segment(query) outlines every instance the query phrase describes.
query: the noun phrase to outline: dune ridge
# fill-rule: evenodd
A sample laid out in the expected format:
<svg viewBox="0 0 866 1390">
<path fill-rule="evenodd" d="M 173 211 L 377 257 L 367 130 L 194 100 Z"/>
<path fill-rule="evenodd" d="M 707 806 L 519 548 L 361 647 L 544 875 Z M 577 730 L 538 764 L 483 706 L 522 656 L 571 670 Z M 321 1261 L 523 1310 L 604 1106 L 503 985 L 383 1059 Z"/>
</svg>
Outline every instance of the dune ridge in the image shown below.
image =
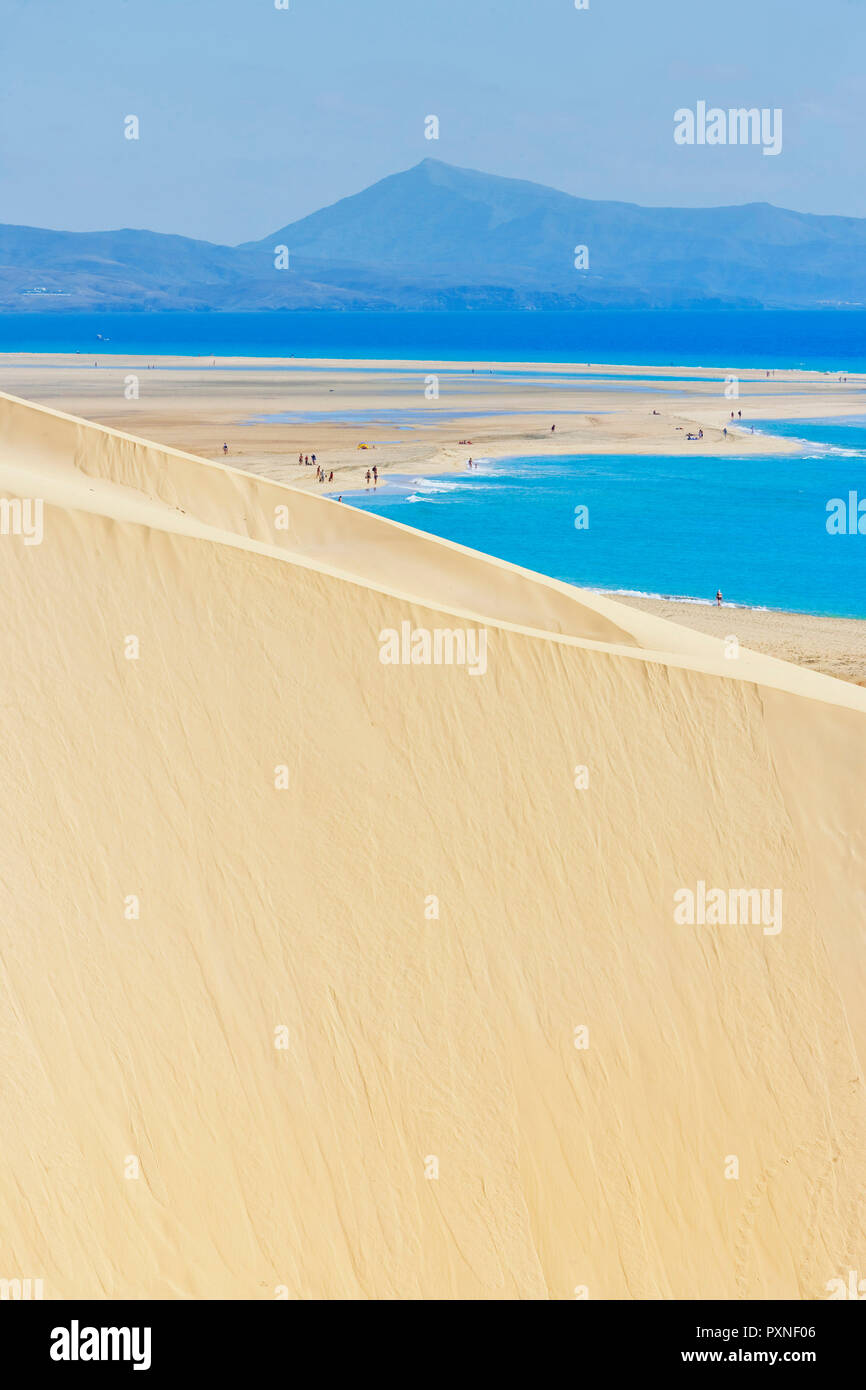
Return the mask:
<svg viewBox="0 0 866 1390">
<path fill-rule="evenodd" d="M 44 498 L 43 544 L 0 536 L 5 603 L 0 720 L 6 764 L 0 828 L 5 911 L 0 929 L 0 1277 L 43 1277 L 47 1297 L 560 1298 L 823 1298 L 828 1280 L 866 1269 L 864 1229 L 864 773 L 864 691 L 749 651 L 729 661 L 719 640 L 307 493 L 0 395 L 0 496 Z M 675 924 L 674 893 L 697 884 L 783 890 L 783 930 Z M 476 680 L 459 666 L 383 666 L 379 635 L 408 621 L 415 630 L 485 626 L 489 668 Z"/>
</svg>

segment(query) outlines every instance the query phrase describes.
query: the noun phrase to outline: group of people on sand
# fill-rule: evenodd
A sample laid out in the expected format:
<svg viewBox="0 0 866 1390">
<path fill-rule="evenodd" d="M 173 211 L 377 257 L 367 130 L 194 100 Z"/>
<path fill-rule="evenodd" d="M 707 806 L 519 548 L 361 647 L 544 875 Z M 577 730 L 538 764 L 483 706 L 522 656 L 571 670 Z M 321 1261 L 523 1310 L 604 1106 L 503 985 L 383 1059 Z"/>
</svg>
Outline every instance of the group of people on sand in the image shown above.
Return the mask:
<svg viewBox="0 0 866 1390">
<path fill-rule="evenodd" d="M 373 486 L 376 487 L 378 483 L 378 469 L 375 463 L 372 467 L 372 471 L 368 468 L 366 472 L 365 479 L 367 487 L 369 488 L 372 479 Z"/>
<path fill-rule="evenodd" d="M 306 455 L 300 452 L 298 458 L 299 465 L 306 466 L 313 466 L 316 470 L 316 481 L 321 484 L 330 483 L 334 482 L 334 473 L 332 469 L 326 476 L 325 470 L 318 464 L 316 454 Z"/>
</svg>

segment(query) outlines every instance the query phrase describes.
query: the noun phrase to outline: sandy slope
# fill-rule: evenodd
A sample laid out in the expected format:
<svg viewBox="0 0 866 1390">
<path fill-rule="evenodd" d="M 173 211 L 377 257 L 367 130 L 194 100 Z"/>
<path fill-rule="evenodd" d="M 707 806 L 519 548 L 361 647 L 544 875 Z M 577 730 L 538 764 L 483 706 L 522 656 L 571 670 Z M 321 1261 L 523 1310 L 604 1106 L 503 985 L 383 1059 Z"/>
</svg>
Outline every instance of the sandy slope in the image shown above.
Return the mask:
<svg viewBox="0 0 866 1390">
<path fill-rule="evenodd" d="M 715 638 L 514 569 L 331 502 L 0 396 L 0 495 L 45 498 L 44 543 L 0 535 L 4 601 L 0 717 L 6 768 L 0 805 L 0 1068 L 0 1277 L 44 1277 L 47 1296 L 300 1296 L 573 1297 L 577 1285 L 594 1297 L 824 1297 L 827 1280 L 866 1268 L 864 1054 L 865 691 L 753 654 L 726 661 Z M 783 889 L 784 929 L 676 926 L 672 894 L 697 882 Z M 407 620 L 417 627 L 486 627 L 489 670 L 381 664 L 378 634 Z M 140 920 L 124 918 L 125 898 L 140 897 Z M 740 1179 L 725 1180 L 726 1155 L 738 1155 Z M 574 789 L 575 764 L 589 768 L 589 788 Z M 279 505 L 289 506 L 290 531 L 274 529 Z M 139 660 L 123 657 L 128 636 L 140 639 Z M 589 1027 L 589 1049 L 573 1046 L 577 1026 Z M 138 1180 L 123 1176 L 128 1155 L 142 1165 Z M 275 767 L 287 767 L 288 790 L 274 788 Z"/>
</svg>

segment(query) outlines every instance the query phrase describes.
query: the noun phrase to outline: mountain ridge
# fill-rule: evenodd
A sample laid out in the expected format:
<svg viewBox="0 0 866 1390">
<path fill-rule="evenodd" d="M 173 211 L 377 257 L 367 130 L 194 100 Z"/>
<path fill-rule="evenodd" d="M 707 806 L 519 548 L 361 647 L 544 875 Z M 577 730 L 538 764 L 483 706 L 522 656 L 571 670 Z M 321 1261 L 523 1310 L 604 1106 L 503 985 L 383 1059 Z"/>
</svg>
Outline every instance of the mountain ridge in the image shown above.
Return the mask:
<svg viewBox="0 0 866 1390">
<path fill-rule="evenodd" d="M 302 308 L 694 308 L 710 306 L 796 308 L 866 306 L 866 219 L 794 212 L 765 202 L 702 208 L 647 208 L 635 203 L 583 199 L 542 184 L 464 169 L 428 158 L 255 240 L 232 246 L 134 227 L 85 233 L 0 224 L 0 309 L 47 308 L 260 310 Z M 289 266 L 278 268 L 279 248 L 286 247 Z"/>
</svg>

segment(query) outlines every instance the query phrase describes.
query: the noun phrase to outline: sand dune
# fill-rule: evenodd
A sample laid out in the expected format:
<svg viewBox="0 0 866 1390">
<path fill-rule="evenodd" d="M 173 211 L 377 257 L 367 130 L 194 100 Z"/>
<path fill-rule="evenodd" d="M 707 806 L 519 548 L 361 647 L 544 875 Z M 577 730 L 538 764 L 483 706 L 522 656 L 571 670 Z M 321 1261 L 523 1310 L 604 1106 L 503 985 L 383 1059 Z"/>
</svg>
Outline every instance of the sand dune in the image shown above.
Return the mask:
<svg viewBox="0 0 866 1390">
<path fill-rule="evenodd" d="M 44 501 L 43 543 L 3 534 L 0 864 L 5 900 L 0 931 L 0 1277 L 43 1277 L 46 1297 L 333 1297 L 602 1298 L 825 1298 L 828 1280 L 866 1269 L 864 1051 L 866 691 L 753 653 L 726 659 L 721 641 L 338 504 L 7 397 L 0 397 L 0 496 Z M 783 927 L 675 923 L 674 893 L 697 885 L 782 891 Z M 379 635 L 404 625 L 486 633 L 486 672 L 459 665 L 383 665 Z"/>
</svg>

